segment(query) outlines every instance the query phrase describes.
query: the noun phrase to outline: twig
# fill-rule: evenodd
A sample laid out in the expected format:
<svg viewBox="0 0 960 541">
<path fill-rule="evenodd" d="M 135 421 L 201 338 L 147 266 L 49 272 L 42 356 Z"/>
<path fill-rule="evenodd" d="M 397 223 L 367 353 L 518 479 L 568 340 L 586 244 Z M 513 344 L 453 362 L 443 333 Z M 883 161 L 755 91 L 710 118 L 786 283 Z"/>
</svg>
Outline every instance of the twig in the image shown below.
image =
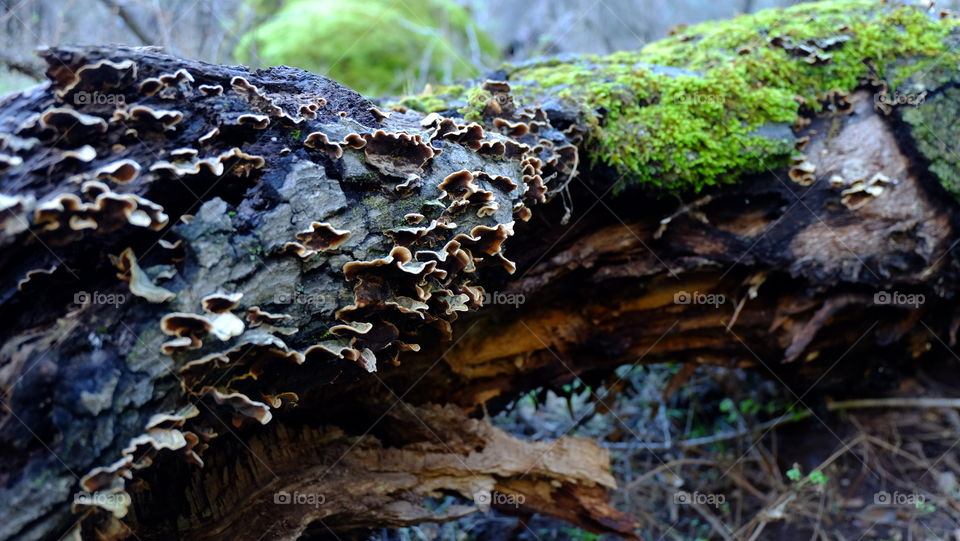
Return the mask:
<svg viewBox="0 0 960 541">
<path fill-rule="evenodd" d="M 733 541 L 733 540 L 727 527 L 711 512 L 702 505 L 695 502 L 692 506 L 697 513 L 699 513 L 725 541 Z"/>
<path fill-rule="evenodd" d="M 756 541 L 760 534 L 764 530 L 768 523 L 766 520 L 761 520 L 751 536 L 748 541 Z"/>
<path fill-rule="evenodd" d="M 152 45 L 154 41 L 140 26 L 131 13 L 127 10 L 125 6 L 115 0 L 102 0 L 103 4 L 109 9 L 116 12 L 131 32 L 140 40 L 143 45 Z"/>
<path fill-rule="evenodd" d="M 699 459 L 677 459 L 660 465 L 645 473 L 625 486 L 625 490 L 629 491 L 655 475 L 665 470 L 670 470 L 675 466 L 693 464 L 715 466 L 717 463 L 711 460 Z"/>
</svg>

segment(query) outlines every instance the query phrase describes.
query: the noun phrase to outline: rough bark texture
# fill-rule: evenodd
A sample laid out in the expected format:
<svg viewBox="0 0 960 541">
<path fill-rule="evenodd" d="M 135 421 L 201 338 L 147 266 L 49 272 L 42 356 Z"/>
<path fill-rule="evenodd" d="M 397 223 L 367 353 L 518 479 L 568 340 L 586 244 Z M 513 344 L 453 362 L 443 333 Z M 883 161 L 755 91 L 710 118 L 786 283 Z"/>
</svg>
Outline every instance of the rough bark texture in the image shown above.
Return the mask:
<svg viewBox="0 0 960 541">
<path fill-rule="evenodd" d="M 936 337 L 955 334 L 956 207 L 927 166 L 942 161 L 926 132 L 934 125 L 876 108 L 866 85 L 793 132 L 808 137 L 805 165 L 743 178 L 739 183 L 677 199 L 619 184 L 623 177 L 582 160 L 583 112 L 548 97 L 517 104 L 503 82 L 484 85 L 490 98 L 482 127 L 449 113 L 427 116 L 411 111 L 384 114 L 365 98 L 323 77 L 284 67 L 256 72 L 171 58 L 154 49 L 92 48 L 46 50 L 51 82 L 0 101 L 2 310 L 0 373 L 5 408 L 0 419 L 0 500 L 6 509 L 0 539 L 102 538 L 284 538 L 453 519 L 477 510 L 491 494 L 524 497 L 491 502 L 506 512 L 550 514 L 588 529 L 632 535 L 635 520 L 606 505 L 605 490 L 614 486 L 605 452 L 590 441 L 527 442 L 508 435 L 478 418 L 527 389 L 565 383 L 575 376 L 600 383 L 621 363 L 667 361 L 761 367 L 799 384 L 844 388 L 892 386 L 901 359 L 943 358 Z M 924 295 L 922 305 L 876 304 L 878 291 Z M 423 498 L 446 493 L 462 495 L 465 504 L 434 512 Z M 956 92 L 929 88 L 929 104 L 956 106 Z M 724 295 L 719 304 L 683 303 L 682 293 Z M 872 188 L 864 192 L 829 182 L 834 175 Z"/>
</svg>

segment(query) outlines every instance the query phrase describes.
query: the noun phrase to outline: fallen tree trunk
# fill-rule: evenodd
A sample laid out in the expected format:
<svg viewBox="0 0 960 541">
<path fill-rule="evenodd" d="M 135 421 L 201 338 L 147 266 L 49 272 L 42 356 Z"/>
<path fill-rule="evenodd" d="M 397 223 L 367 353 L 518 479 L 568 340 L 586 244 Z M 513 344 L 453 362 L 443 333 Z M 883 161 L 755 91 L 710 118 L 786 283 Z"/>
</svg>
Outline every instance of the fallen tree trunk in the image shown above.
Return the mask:
<svg viewBox="0 0 960 541">
<path fill-rule="evenodd" d="M 566 437 L 556 442 L 527 442 L 505 434 L 477 416 L 504 406 L 524 390 L 582 380 L 615 386 L 611 369 L 626 363 L 670 361 L 760 367 L 797 386 L 799 399 L 811 385 L 846 392 L 895 385 L 897 368 L 916 359 L 942 362 L 959 323 L 952 305 L 957 270 L 953 163 L 943 142 L 954 135 L 943 111 L 956 111 L 954 21 L 911 7 L 843 3 L 809 6 L 729 24 L 746 30 L 691 28 L 642 54 L 554 61 L 512 68 L 454 98 L 432 94 L 407 99 L 392 112 L 323 77 L 284 67 L 255 71 L 172 58 L 156 50 L 103 47 L 50 49 L 44 53 L 50 82 L 0 101 L 3 306 L 2 500 L 7 510 L 0 537 L 12 539 L 85 538 L 283 538 L 448 520 L 490 505 L 507 512 L 549 514 L 591 530 L 631 535 L 637 522 L 606 504 L 604 491 L 613 486 L 606 453 L 592 442 Z M 433 512 L 424 497 L 457 493 L 466 504 Z M 922 99 L 897 104 L 905 88 Z"/>
</svg>

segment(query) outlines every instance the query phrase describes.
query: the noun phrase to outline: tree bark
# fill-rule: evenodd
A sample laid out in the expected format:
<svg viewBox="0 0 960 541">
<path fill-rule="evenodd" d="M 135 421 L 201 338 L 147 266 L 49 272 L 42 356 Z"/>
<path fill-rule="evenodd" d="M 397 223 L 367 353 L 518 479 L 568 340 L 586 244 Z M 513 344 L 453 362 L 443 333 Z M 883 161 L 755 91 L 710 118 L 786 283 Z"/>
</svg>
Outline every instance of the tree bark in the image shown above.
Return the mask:
<svg viewBox="0 0 960 541">
<path fill-rule="evenodd" d="M 5 539 L 101 538 L 288 539 L 453 519 L 489 506 L 517 514 L 544 513 L 594 531 L 632 536 L 637 521 L 608 505 L 609 457 L 596 443 L 568 436 L 554 442 L 525 442 L 490 425 L 481 414 L 502 408 L 523 391 L 578 379 L 615 386 L 612 369 L 625 363 L 670 361 L 760 368 L 805 391 L 811 385 L 847 394 L 895 385 L 897 371 L 907 362 L 942 362 L 955 339 L 956 205 L 929 167 L 937 158 L 917 131 L 932 128 L 877 108 L 867 84 L 790 136 L 809 136 L 804 152 L 817 174 L 812 184 L 786 167 L 743 177 L 738 183 L 674 198 L 625 184 L 618 171 L 585 160 L 586 119 L 580 105 L 544 96 L 532 103 L 515 103 L 506 83 L 485 83 L 491 98 L 482 127 L 447 111 L 438 116 L 400 110 L 385 114 L 368 99 L 328 79 L 285 66 L 257 71 L 173 58 L 151 48 L 65 47 L 45 51 L 50 82 L 0 100 L 3 306 L 0 376 L 5 406 L 0 422 Z M 864 174 L 878 189 L 846 197 L 828 178 Z M 919 109 L 957 105 L 948 80 Z M 464 504 L 432 511 L 423 498 L 459 494 Z"/>
</svg>

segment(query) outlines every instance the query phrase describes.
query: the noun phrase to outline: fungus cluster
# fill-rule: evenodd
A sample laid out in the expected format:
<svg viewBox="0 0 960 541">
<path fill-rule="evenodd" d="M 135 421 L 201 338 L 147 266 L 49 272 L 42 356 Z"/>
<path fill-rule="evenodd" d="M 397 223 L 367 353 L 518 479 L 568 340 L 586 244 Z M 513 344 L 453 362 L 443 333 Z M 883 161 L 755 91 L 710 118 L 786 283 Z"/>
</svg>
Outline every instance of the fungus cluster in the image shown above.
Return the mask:
<svg viewBox="0 0 960 541">
<path fill-rule="evenodd" d="M 142 80 L 139 85 L 139 93 L 144 96 L 153 96 L 158 94 L 165 99 L 171 99 L 176 97 L 176 93 L 181 87 L 181 85 L 187 86 L 195 81 L 194 77 L 185 68 L 181 68 L 172 73 L 162 74 L 156 77 L 149 77 Z"/>
<path fill-rule="evenodd" d="M 830 180 L 830 184 L 836 188 L 841 189 L 841 203 L 850 210 L 857 210 L 882 194 L 888 186 L 896 184 L 897 179 L 891 179 L 882 173 L 877 172 L 868 179 L 862 176 L 846 179 L 839 175 L 833 175 Z"/>
<path fill-rule="evenodd" d="M 832 57 L 829 51 L 840 47 L 852 37 L 843 33 L 829 37 L 795 40 L 788 36 L 779 35 L 771 37 L 769 41 L 770 46 L 783 49 L 792 55 L 802 58 L 804 62 L 813 65 L 827 63 Z"/>
<path fill-rule="evenodd" d="M 161 330 L 165 335 L 177 337 L 163 344 L 163 352 L 167 354 L 193 349 L 199 349 L 202 345 L 202 338 L 209 334 L 213 335 L 221 341 L 227 341 L 242 334 L 245 328 L 244 322 L 230 311 L 236 307 L 243 294 L 233 294 L 215 293 L 204 297 L 201 301 L 205 314 L 198 314 L 179 312 L 168 314 L 161 319 Z"/>
<path fill-rule="evenodd" d="M 111 89 L 121 89 L 129 85 L 136 79 L 138 72 L 138 66 L 135 61 L 129 59 L 119 62 L 104 59 L 90 64 L 81 64 L 77 66 L 72 66 L 62 62 L 58 65 L 52 65 L 47 74 L 53 78 L 56 88 L 55 95 L 63 101 L 67 101 L 76 93 L 80 91 L 103 91 Z"/>
<path fill-rule="evenodd" d="M 802 186 L 810 186 L 816 179 L 816 165 L 811 162 L 804 157 L 797 157 L 794 162 L 788 173 L 789 178 L 794 182 Z"/>
<path fill-rule="evenodd" d="M 301 242 L 286 242 L 282 250 L 294 253 L 304 259 L 310 257 L 316 253 L 335 249 L 344 243 L 350 236 L 350 230 L 338 230 L 328 223 L 313 221 L 309 229 L 297 233 L 296 238 Z"/>
<path fill-rule="evenodd" d="M 421 135 L 401 132 L 395 133 L 389 133 L 383 130 L 378 130 L 371 134 L 362 134 L 366 144 L 363 147 L 368 163 L 376 168 L 385 175 L 399 178 L 408 179 L 411 175 L 418 176 L 422 173 L 425 164 L 441 152 L 424 141 Z"/>
<path fill-rule="evenodd" d="M 81 188 L 81 196 L 69 193 L 63 193 L 49 200 L 41 202 L 34 207 L 32 222 L 35 230 L 49 237 L 54 244 L 64 244 L 80 238 L 86 229 L 99 233 L 107 233 L 115 231 L 128 224 L 136 227 L 149 229 L 155 231 L 162 229 L 168 222 L 168 217 L 160 205 L 134 194 L 121 194 L 111 191 L 107 185 L 98 181 L 86 181 Z"/>
<path fill-rule="evenodd" d="M 529 204 L 543 202 L 574 175 L 579 160 L 569 138 L 552 127 L 543 111 L 516 108 L 507 83 L 489 82 L 485 88 L 493 100 L 488 116 L 498 121 L 492 128 L 435 114 L 421 120 L 372 108 L 346 106 L 335 97 L 337 107 L 370 115 L 362 124 L 344 115 L 330 123 L 313 122 L 328 104 L 324 98 L 306 93 L 291 96 L 269 95 L 270 82 L 233 75 L 215 77 L 185 70 L 162 72 L 132 65 L 101 67 L 101 79 L 111 72 L 127 102 L 114 107 L 77 107 L 61 102 L 25 124 L 21 135 L 45 142 L 61 141 L 52 155 L 79 188 L 78 193 L 47 194 L 34 200 L 12 196 L 0 198 L 4 211 L 4 231 L 19 232 L 12 216 L 24 214 L 40 234 L 49 237 L 87 230 L 112 231 L 127 224 L 157 232 L 170 224 L 162 206 L 150 201 L 166 184 L 203 187 L 223 177 L 257 180 L 266 172 L 267 159 L 243 146 L 265 134 L 266 148 L 344 170 L 359 163 L 388 187 L 375 195 L 399 206 L 389 225 L 360 228 L 355 239 L 326 216 L 293 234 L 282 250 L 301 258 L 337 253 L 342 270 L 354 298 L 340 305 L 328 334 L 303 346 L 302 321 L 269 305 L 242 306 L 243 294 L 215 292 L 203 297 L 186 289 L 176 293 L 156 284 L 139 264 L 131 244 L 110 259 L 133 294 L 153 303 L 168 303 L 158 326 L 164 337 L 159 351 L 176 359 L 183 391 L 190 400 L 228 414 L 233 425 L 268 423 L 277 409 L 297 402 L 304 364 L 315 374 L 329 367 L 374 372 L 383 361 L 398 363 L 400 353 L 420 350 L 418 340 L 431 334 L 449 338 L 457 315 L 483 305 L 484 291 L 478 284 L 481 268 L 516 270 L 503 250 L 517 220 L 530 219 Z M 123 479 L 165 450 L 181 453 L 186 460 L 200 465 L 205 440 L 216 435 L 197 414 L 152 420 L 116 463 L 90 472 L 82 488 L 92 494 L 103 490 L 122 492 Z M 182 240 L 156 243 L 177 263 L 190 253 Z M 171 98 L 196 100 L 204 115 L 187 115 L 171 106 Z M 24 165 L 16 150 L 1 149 L 0 166 L 12 170 Z M 57 269 L 36 269 L 24 277 L 21 287 L 35 287 Z M 426 202 L 419 208 L 403 198 L 418 191 Z M 194 216 L 181 214 L 178 221 L 189 225 Z M 66 63 L 74 68 L 85 61 L 79 57 Z M 292 137 L 280 131 L 298 125 Z"/>
<path fill-rule="evenodd" d="M 101 509 L 120 519 L 126 515 L 131 499 L 124 489 L 124 480 L 132 478 L 132 472 L 149 467 L 161 451 L 176 452 L 186 461 L 199 466 L 203 466 L 202 453 L 213 434 L 183 429 L 186 422 L 200 415 L 199 409 L 192 404 L 174 412 L 154 415 L 145 423 L 144 432 L 130 440 L 121 453 L 121 458 L 108 466 L 94 468 L 80 479 L 81 492 L 74 497 L 73 512 L 78 513 L 91 508 Z"/>
</svg>

